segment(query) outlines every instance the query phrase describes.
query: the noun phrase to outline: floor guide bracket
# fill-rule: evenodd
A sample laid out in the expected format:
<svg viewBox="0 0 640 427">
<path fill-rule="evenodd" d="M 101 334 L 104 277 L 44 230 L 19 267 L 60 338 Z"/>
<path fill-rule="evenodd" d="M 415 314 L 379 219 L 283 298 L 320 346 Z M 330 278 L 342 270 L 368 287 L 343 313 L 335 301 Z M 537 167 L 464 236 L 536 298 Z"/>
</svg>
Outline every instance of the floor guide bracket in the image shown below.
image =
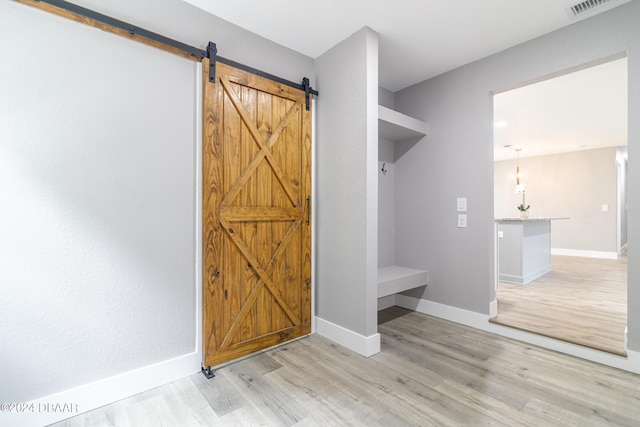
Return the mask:
<svg viewBox="0 0 640 427">
<path fill-rule="evenodd" d="M 206 369 L 204 366 L 201 366 L 201 371 L 204 376 L 208 379 L 215 377 L 215 375 L 210 366 L 209 365 Z"/>
</svg>

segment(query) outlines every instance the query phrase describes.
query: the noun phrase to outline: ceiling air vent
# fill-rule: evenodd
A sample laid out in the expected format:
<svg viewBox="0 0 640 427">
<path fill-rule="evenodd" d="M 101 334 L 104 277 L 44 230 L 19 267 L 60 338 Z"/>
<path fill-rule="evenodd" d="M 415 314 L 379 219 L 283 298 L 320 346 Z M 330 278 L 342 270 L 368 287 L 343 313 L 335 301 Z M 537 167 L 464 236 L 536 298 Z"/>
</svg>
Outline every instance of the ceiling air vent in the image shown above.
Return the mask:
<svg viewBox="0 0 640 427">
<path fill-rule="evenodd" d="M 577 16 L 581 14 L 591 10 L 597 7 L 609 2 L 609 0 L 586 0 L 582 2 L 574 5 L 569 8 L 573 14 L 573 16 Z"/>
</svg>

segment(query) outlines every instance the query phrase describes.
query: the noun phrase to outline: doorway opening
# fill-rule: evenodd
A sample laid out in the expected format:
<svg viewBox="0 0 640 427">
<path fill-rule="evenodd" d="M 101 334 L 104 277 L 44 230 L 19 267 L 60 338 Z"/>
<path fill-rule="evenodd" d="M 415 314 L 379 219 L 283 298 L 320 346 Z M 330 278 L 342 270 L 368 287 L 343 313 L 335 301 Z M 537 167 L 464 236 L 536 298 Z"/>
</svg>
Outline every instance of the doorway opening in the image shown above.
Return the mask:
<svg viewBox="0 0 640 427">
<path fill-rule="evenodd" d="M 614 58 L 547 78 L 539 82 L 494 94 L 494 210 L 497 223 L 497 252 L 498 280 L 496 294 L 498 309 L 493 322 L 619 355 L 625 355 L 625 331 L 627 320 L 627 216 L 626 205 L 627 183 L 627 58 L 621 55 Z M 549 227 L 539 227 L 544 221 Z"/>
</svg>

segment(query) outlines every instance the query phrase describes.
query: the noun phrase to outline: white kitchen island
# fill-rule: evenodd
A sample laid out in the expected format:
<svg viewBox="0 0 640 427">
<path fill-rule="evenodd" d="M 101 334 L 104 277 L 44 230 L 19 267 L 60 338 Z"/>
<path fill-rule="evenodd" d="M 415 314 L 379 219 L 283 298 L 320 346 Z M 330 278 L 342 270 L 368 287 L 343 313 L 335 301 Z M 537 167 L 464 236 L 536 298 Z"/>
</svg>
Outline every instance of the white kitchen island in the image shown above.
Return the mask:
<svg viewBox="0 0 640 427">
<path fill-rule="evenodd" d="M 498 259 L 499 281 L 521 284 L 527 284 L 551 271 L 551 221 L 569 218 L 533 218 L 504 218 L 496 219 L 498 231 Z"/>
</svg>

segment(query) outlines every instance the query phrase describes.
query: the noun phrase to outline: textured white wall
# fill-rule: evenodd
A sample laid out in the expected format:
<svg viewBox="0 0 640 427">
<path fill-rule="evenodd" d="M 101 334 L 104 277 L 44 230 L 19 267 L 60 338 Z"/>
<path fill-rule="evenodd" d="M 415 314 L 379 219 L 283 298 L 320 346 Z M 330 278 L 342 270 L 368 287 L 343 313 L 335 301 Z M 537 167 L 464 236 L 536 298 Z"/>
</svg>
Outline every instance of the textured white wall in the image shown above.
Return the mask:
<svg viewBox="0 0 640 427">
<path fill-rule="evenodd" d="M 0 50 L 6 58 L 0 67 L 0 285 L 3 291 L 0 336 L 3 348 L 0 354 L 0 401 L 25 401 L 195 351 L 194 217 L 195 137 L 195 63 L 155 49 L 50 15 L 34 24 L 38 12 L 8 1 L 0 4 Z"/>
<path fill-rule="evenodd" d="M 640 25 L 640 2 L 631 2 L 617 8 L 395 93 L 396 110 L 429 122 L 429 135 L 410 150 L 396 165 L 396 189 L 407 189 L 396 193 L 396 202 L 405 208 L 396 212 L 396 262 L 427 269 L 430 274 L 430 285 L 421 297 L 428 300 L 488 315 L 495 279 L 494 256 L 492 92 L 502 91 L 547 76 L 624 52 L 628 54 L 629 98 L 629 118 L 637 117 L 640 112 Z M 630 350 L 640 350 L 640 258 L 640 223 L 637 219 L 640 206 L 640 168 L 634 168 L 640 148 L 640 121 L 629 119 L 629 240 L 628 333 Z M 455 197 L 468 196 L 468 229 L 456 229 Z"/>
<path fill-rule="evenodd" d="M 365 336 L 377 332 L 377 324 L 371 331 L 370 306 L 376 311 L 378 297 L 374 294 L 377 277 L 377 74 L 371 91 L 372 78 L 369 62 L 372 31 L 366 28 L 359 31 L 324 54 L 316 60 L 316 72 L 321 98 L 318 103 L 317 129 L 318 143 L 316 147 L 318 171 L 317 176 L 317 287 L 316 312 L 318 317 Z M 375 102 L 375 118 L 372 123 L 369 105 Z M 375 142 L 370 142 L 372 126 L 375 131 Z M 375 61 L 377 61 L 377 37 L 375 43 Z"/>
</svg>

